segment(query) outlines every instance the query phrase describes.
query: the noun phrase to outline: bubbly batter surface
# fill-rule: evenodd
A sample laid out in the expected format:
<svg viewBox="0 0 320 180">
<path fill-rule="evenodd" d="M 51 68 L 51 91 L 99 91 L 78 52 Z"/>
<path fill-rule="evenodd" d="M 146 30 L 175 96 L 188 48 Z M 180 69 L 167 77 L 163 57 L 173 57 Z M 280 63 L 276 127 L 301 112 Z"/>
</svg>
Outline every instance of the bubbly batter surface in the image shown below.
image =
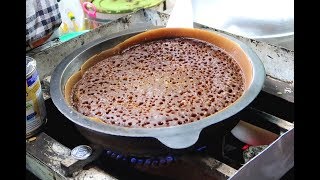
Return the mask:
<svg viewBox="0 0 320 180">
<path fill-rule="evenodd" d="M 237 100 L 242 94 L 244 90 L 244 81 L 243 74 L 239 66 L 232 57 L 222 50 L 212 44 L 202 41 L 190 38 L 173 38 L 171 39 L 164 39 L 133 46 L 125 50 L 119 55 L 112 56 L 96 64 L 87 70 L 80 81 L 76 83 L 72 90 L 71 99 L 71 104 L 76 110 L 84 115 L 98 118 L 108 124 L 129 127 L 142 127 L 147 128 L 173 126 L 192 122 L 200 120 L 219 111 Z"/>
</svg>

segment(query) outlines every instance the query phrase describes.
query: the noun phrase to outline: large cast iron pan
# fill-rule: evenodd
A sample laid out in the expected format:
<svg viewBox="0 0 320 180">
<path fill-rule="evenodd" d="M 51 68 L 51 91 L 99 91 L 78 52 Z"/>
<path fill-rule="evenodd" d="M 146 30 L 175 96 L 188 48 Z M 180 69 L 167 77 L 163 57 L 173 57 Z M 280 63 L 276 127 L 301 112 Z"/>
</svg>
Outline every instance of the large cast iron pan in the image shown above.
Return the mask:
<svg viewBox="0 0 320 180">
<path fill-rule="evenodd" d="M 76 50 L 63 60 L 56 68 L 51 78 L 51 86 L 50 84 L 51 97 L 55 105 L 62 114 L 75 123 L 81 133 L 88 139 L 94 143 L 102 145 L 106 148 L 110 148 L 121 151 L 125 149 L 134 154 L 136 153 L 161 152 L 165 151 L 185 149 L 192 146 L 198 141 L 200 133 L 205 136 L 208 132 L 219 134 L 228 132 L 236 125 L 238 121 L 233 119 L 232 117 L 252 102 L 261 90 L 265 79 L 265 72 L 263 64 L 253 50 L 236 39 L 228 36 L 202 30 L 198 30 L 196 36 L 208 38 L 202 34 L 210 35 L 211 41 L 217 41 L 217 45 L 226 50 L 235 57 L 244 72 L 246 81 L 244 94 L 234 103 L 222 110 L 201 120 L 183 125 L 169 127 L 147 128 L 136 128 L 120 127 L 101 123 L 90 120 L 70 107 L 64 97 L 64 88 L 68 79 L 75 73 L 80 70 L 80 67 L 92 56 L 113 47 L 131 37 L 144 32 L 146 28 L 132 30 L 124 31 L 109 37 L 102 38 L 88 44 Z M 159 28 L 163 31 L 177 35 L 182 30 L 163 28 Z"/>
</svg>

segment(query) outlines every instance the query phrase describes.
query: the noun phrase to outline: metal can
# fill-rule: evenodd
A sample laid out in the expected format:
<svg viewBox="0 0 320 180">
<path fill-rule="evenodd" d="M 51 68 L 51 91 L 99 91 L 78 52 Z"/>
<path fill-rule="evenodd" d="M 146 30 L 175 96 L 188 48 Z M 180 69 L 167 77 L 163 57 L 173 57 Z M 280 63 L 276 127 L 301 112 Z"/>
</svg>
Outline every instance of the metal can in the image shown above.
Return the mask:
<svg viewBox="0 0 320 180">
<path fill-rule="evenodd" d="M 36 69 L 36 62 L 33 58 L 26 56 L 26 138 L 28 138 L 36 134 L 42 126 L 44 124 L 46 117 L 46 110 L 40 82 L 39 76 Z"/>
</svg>

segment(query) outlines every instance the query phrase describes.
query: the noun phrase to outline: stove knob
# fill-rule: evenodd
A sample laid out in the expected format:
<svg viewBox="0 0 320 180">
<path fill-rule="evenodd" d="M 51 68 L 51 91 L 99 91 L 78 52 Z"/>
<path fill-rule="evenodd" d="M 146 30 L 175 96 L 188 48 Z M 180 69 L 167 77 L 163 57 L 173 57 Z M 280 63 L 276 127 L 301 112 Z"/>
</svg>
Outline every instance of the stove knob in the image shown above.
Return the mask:
<svg viewBox="0 0 320 180">
<path fill-rule="evenodd" d="M 146 159 L 144 163 L 144 165 L 150 165 L 151 163 L 151 159 Z"/>
<path fill-rule="evenodd" d="M 92 151 L 91 147 L 86 145 L 80 145 L 78 146 L 73 149 L 72 148 L 71 155 L 72 157 L 79 160 L 84 160 L 86 159 L 91 155 Z"/>
<path fill-rule="evenodd" d="M 131 158 L 130 162 L 133 164 L 135 164 L 137 161 L 137 159 L 135 158 Z"/>
</svg>

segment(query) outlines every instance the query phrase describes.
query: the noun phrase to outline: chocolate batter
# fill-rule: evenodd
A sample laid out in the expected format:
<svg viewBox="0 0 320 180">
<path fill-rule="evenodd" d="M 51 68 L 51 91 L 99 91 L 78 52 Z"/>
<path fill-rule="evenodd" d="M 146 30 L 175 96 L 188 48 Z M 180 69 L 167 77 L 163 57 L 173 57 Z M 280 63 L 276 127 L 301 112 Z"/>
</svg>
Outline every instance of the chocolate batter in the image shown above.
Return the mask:
<svg viewBox="0 0 320 180">
<path fill-rule="evenodd" d="M 118 55 L 112 56 L 94 65 L 85 72 L 81 80 L 76 83 L 72 90 L 71 99 L 71 105 L 79 112 L 86 116 L 98 118 L 108 124 L 129 127 L 142 127 L 149 128 L 180 125 L 200 120 L 221 110 L 236 101 L 242 94 L 244 90 L 244 80 L 242 71 L 234 59 L 224 51 L 210 43 L 190 38 L 174 38 L 154 41 L 130 47 Z"/>
</svg>

